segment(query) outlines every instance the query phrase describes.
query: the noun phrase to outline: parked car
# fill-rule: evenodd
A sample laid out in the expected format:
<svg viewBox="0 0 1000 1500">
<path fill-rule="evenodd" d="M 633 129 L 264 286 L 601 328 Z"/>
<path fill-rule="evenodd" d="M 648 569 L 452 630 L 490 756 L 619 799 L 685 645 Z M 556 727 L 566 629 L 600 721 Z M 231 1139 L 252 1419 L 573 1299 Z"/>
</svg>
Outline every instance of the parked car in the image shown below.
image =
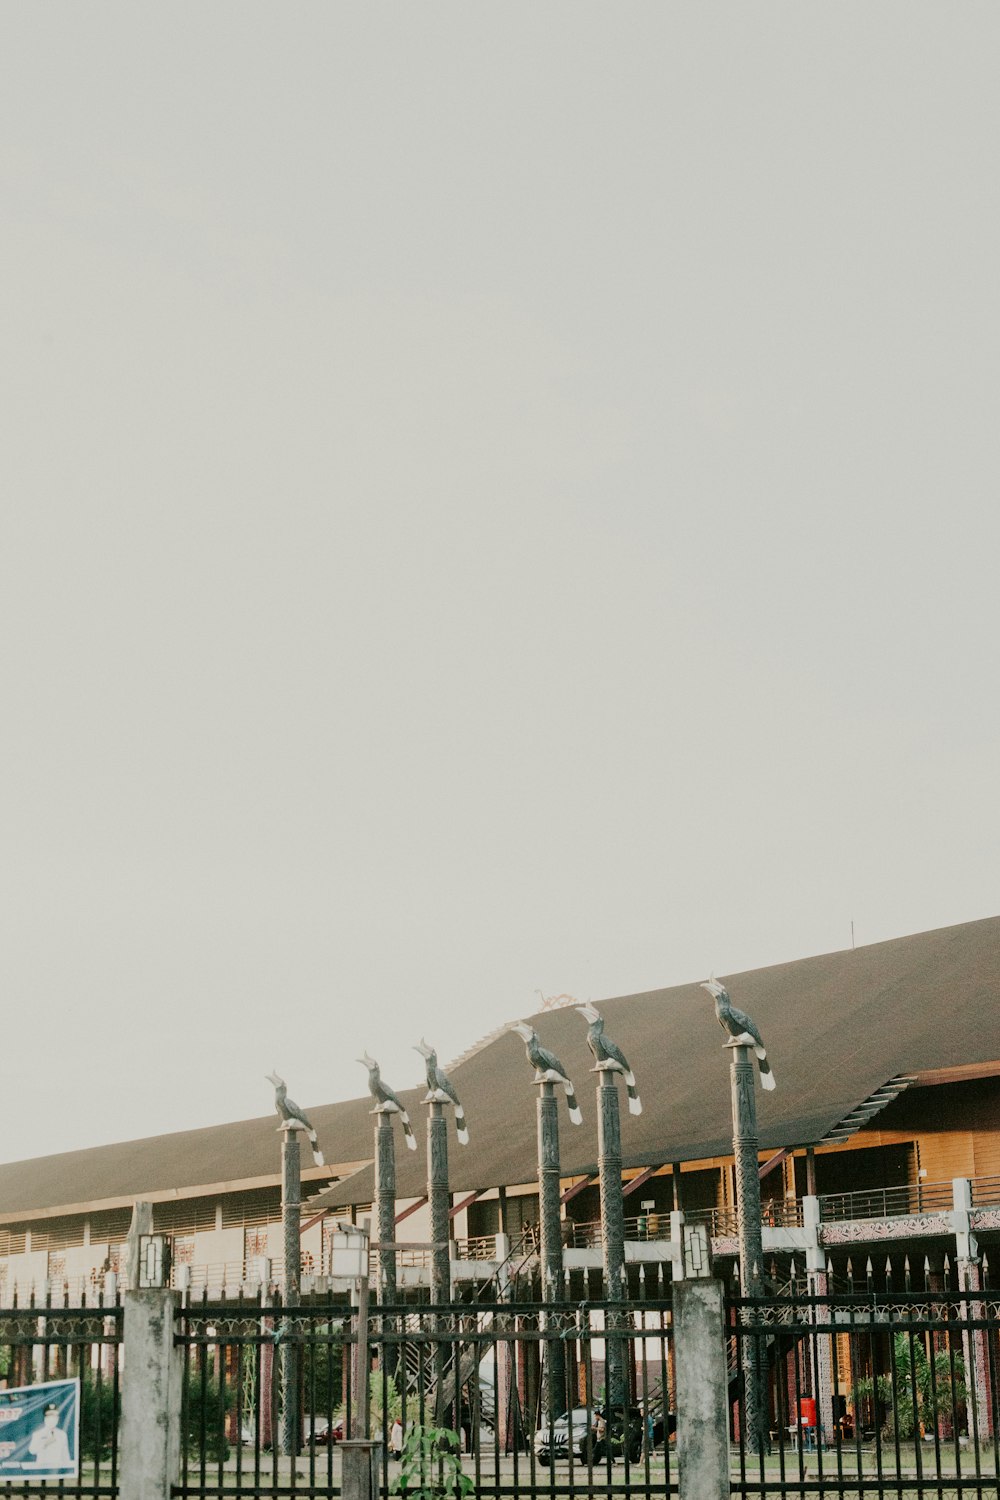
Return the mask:
<svg viewBox="0 0 1000 1500">
<path fill-rule="evenodd" d="M 613 1408 L 608 1416 L 605 1407 L 596 1408 L 594 1416 L 594 1434 L 593 1457 L 595 1463 L 607 1461 L 609 1454 L 612 1462 L 627 1455 L 629 1463 L 639 1462 L 643 1451 L 643 1431 L 645 1425 L 649 1448 L 653 1450 L 662 1447 L 665 1430 L 668 1440 L 675 1435 L 676 1417 L 673 1411 L 666 1413 L 666 1426 L 662 1411 L 647 1415 L 640 1406 L 632 1405 L 626 1408 Z"/>
<path fill-rule="evenodd" d="M 533 1449 L 537 1462 L 544 1466 L 554 1461 L 569 1459 L 571 1451 L 575 1460 L 585 1463 L 588 1444 L 592 1428 L 592 1417 L 588 1408 L 583 1407 L 561 1414 L 551 1425 L 546 1421 L 538 1428 L 533 1441 Z"/>
<path fill-rule="evenodd" d="M 344 1438 L 344 1417 L 338 1417 L 318 1428 L 314 1431 L 313 1442 L 317 1445 L 332 1445 L 342 1442 Z"/>
</svg>

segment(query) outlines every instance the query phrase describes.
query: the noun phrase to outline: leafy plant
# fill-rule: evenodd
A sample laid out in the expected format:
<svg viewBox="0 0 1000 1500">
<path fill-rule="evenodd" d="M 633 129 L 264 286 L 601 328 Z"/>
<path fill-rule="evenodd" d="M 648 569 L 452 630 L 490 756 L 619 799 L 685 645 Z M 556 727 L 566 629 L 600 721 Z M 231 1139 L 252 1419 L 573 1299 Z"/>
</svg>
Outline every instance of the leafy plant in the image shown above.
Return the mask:
<svg viewBox="0 0 1000 1500">
<path fill-rule="evenodd" d="M 389 1427 L 397 1417 L 402 1416 L 402 1398 L 394 1377 L 387 1375 L 384 1381 L 382 1373 L 376 1369 L 370 1373 L 369 1392 L 369 1404 L 371 1419 L 374 1426 L 384 1425 Z"/>
<path fill-rule="evenodd" d="M 444 1496 L 464 1497 L 473 1490 L 473 1480 L 462 1470 L 459 1434 L 453 1429 L 415 1424 L 407 1432 L 402 1453 L 400 1472 L 390 1484 L 390 1493 L 406 1496 L 408 1500 L 437 1500 Z"/>
<path fill-rule="evenodd" d="M 193 1366 L 186 1374 L 184 1406 L 184 1439 L 189 1452 L 200 1454 L 203 1448 L 208 1462 L 224 1461 L 229 1455 L 229 1446 L 225 1431 L 227 1414 L 235 1406 L 235 1392 L 230 1381 L 223 1391 L 216 1374 Z"/>
<path fill-rule="evenodd" d="M 105 1460 L 110 1457 L 116 1422 L 114 1382 L 109 1378 L 98 1384 L 89 1369 L 84 1374 L 81 1383 L 80 1431 L 79 1436 L 80 1450 L 84 1457 L 94 1460 Z"/>
<path fill-rule="evenodd" d="M 372 1370 L 369 1377 L 369 1417 L 373 1430 L 383 1426 L 387 1429 L 397 1417 L 402 1417 L 402 1398 L 393 1376 L 387 1376 L 383 1388 L 383 1377 L 380 1371 Z M 333 1408 L 332 1415 L 334 1421 L 340 1420 L 344 1421 L 346 1430 L 347 1411 L 345 1403 L 340 1402 Z"/>
<path fill-rule="evenodd" d="M 952 1419 L 957 1406 L 965 1400 L 964 1363 L 960 1356 L 952 1356 L 948 1350 L 938 1350 L 930 1360 L 922 1341 L 906 1332 L 898 1332 L 893 1339 L 893 1376 L 866 1377 L 856 1382 L 852 1394 L 854 1403 L 875 1397 L 888 1410 L 882 1429 L 889 1437 L 897 1430 L 900 1438 L 911 1438 L 921 1425 L 933 1422 L 940 1418 Z"/>
</svg>

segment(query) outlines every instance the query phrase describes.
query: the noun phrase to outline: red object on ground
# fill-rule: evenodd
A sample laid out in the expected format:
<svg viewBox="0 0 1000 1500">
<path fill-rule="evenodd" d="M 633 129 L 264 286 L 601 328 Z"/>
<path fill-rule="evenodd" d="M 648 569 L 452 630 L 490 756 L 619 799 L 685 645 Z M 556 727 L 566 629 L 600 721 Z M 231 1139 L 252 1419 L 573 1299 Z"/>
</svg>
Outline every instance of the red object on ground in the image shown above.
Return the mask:
<svg viewBox="0 0 1000 1500">
<path fill-rule="evenodd" d="M 816 1400 L 812 1397 L 802 1397 L 799 1403 L 799 1418 L 801 1426 L 816 1427 Z"/>
</svg>

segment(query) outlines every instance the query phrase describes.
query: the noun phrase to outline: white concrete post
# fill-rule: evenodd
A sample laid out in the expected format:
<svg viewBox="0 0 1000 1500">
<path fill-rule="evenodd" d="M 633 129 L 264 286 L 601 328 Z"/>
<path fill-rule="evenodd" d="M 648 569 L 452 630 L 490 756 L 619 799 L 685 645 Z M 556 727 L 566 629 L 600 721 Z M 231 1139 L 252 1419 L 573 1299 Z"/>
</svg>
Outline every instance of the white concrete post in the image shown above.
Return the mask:
<svg viewBox="0 0 1000 1500">
<path fill-rule="evenodd" d="M 171 1488 L 179 1476 L 183 1371 L 183 1352 L 174 1342 L 174 1313 L 179 1304 L 178 1293 L 165 1289 L 126 1292 L 124 1299 L 123 1340 L 124 1349 L 119 1452 L 120 1500 L 170 1500 Z"/>
<path fill-rule="evenodd" d="M 967 1329 L 963 1331 L 963 1354 L 968 1402 L 968 1422 L 970 1435 L 976 1443 L 988 1443 L 993 1431 L 989 1350 L 985 1328 Z M 956 1241 L 958 1286 L 961 1293 L 982 1292 L 983 1278 L 978 1242 L 971 1228 L 972 1197 L 970 1180 L 955 1177 L 952 1181 L 953 1189 L 952 1226 Z M 985 1321 L 986 1305 L 981 1297 L 960 1303 L 960 1318 Z"/>
<path fill-rule="evenodd" d="M 812 1336 L 814 1357 L 809 1362 L 810 1381 L 815 1378 L 817 1387 L 812 1393 L 817 1402 L 818 1442 L 826 1446 L 834 1442 L 834 1350 L 830 1308 L 822 1303 L 812 1308 L 810 1316 L 818 1331 Z M 814 1195 L 807 1195 L 802 1200 L 803 1222 L 806 1238 L 806 1268 L 810 1295 L 823 1299 L 830 1291 L 825 1252 L 820 1242 L 820 1200 Z"/>
<path fill-rule="evenodd" d="M 680 1500 L 729 1500 L 729 1449 L 728 1376 L 725 1351 L 723 1286 L 717 1279 L 704 1277 L 677 1283 L 673 1290 L 674 1358 L 676 1374 L 677 1444 Z"/>
</svg>

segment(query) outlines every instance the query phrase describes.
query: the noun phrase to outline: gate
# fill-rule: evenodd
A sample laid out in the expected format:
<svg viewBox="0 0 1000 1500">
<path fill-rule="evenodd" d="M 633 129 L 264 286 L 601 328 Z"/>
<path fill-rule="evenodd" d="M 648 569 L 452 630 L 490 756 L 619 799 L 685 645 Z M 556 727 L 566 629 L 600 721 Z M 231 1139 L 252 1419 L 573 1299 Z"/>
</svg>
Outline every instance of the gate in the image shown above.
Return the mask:
<svg viewBox="0 0 1000 1500">
<path fill-rule="evenodd" d="M 668 1302 L 618 1303 L 590 1303 L 547 1310 L 536 1304 L 486 1303 L 372 1307 L 363 1327 L 351 1306 L 192 1305 L 178 1310 L 176 1339 L 184 1353 L 181 1473 L 175 1496 L 335 1496 L 342 1493 L 342 1441 L 368 1430 L 386 1456 L 379 1487 L 386 1496 L 411 1467 L 410 1487 L 441 1482 L 447 1472 L 464 1473 L 475 1496 L 676 1495 L 671 1308 Z M 610 1402 L 605 1387 L 608 1344 L 614 1339 L 621 1346 L 625 1388 Z M 290 1434 L 281 1417 L 287 1406 L 302 1413 L 299 1430 Z M 547 1392 L 558 1391 L 557 1409 L 546 1410 Z"/>
<path fill-rule="evenodd" d="M 17 1398 L 17 1389 L 62 1380 L 80 1379 L 79 1476 L 76 1481 L 61 1479 L 3 1480 L 3 1462 L 6 1451 L 0 1424 L 0 1494 L 34 1496 L 46 1492 L 78 1497 L 114 1497 L 118 1495 L 118 1437 L 120 1410 L 120 1358 L 123 1310 L 120 1302 L 96 1294 L 87 1306 L 70 1306 L 33 1296 L 22 1304 L 14 1295 L 11 1306 L 0 1307 L 0 1378 L 10 1392 L 8 1414 Z"/>
<path fill-rule="evenodd" d="M 731 1391 L 732 1489 L 738 1495 L 766 1497 L 785 1495 L 931 1497 L 997 1496 L 1000 1485 L 998 1450 L 998 1298 L 996 1292 L 954 1292 L 928 1289 L 922 1292 L 874 1292 L 733 1299 L 729 1302 Z M 745 1424 L 742 1371 L 757 1369 L 765 1421 L 758 1440 Z"/>
</svg>

